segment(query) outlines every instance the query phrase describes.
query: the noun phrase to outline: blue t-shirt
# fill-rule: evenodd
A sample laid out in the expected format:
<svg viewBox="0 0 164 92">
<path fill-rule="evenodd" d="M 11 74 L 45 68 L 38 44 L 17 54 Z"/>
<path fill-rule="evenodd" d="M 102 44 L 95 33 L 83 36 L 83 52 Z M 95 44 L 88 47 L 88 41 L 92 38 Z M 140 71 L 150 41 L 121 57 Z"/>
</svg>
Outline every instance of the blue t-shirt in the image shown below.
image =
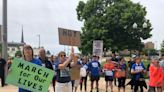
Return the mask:
<svg viewBox="0 0 164 92">
<path fill-rule="evenodd" d="M 35 59 L 35 57 L 31 62 L 31 63 L 35 63 L 34 64 L 42 66 L 42 64 L 40 60 L 39 59 Z M 32 92 L 21 88 L 19 88 L 18 92 Z"/>
<path fill-rule="evenodd" d="M 134 65 L 133 63 L 132 70 L 135 71 L 146 70 L 146 69 L 143 63 L 137 64 L 136 62 Z M 141 73 L 136 73 L 135 75 L 134 73 L 135 80 L 139 80 L 139 78 L 144 78 L 143 74 Z"/>
<path fill-rule="evenodd" d="M 100 74 L 99 74 L 101 70 L 100 66 L 101 66 L 99 62 L 97 61 L 92 61 L 88 63 L 88 69 L 91 73 L 91 76 L 100 76 Z"/>
</svg>

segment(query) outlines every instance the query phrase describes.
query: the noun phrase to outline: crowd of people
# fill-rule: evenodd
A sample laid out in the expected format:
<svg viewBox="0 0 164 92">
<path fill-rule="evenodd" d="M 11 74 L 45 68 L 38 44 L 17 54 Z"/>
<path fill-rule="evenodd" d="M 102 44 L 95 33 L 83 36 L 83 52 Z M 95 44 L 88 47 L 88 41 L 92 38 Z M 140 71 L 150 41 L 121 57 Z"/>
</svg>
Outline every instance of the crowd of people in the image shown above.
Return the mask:
<svg viewBox="0 0 164 92">
<path fill-rule="evenodd" d="M 88 78 L 90 78 L 90 92 L 93 92 L 93 89 L 96 88 L 96 92 L 99 92 L 99 84 L 100 77 L 103 77 L 105 82 L 106 82 L 106 92 L 110 92 L 109 91 L 113 92 L 113 87 L 114 85 L 118 87 L 118 92 L 122 91 L 126 92 L 126 88 L 125 90 L 126 85 L 127 85 L 131 85 L 131 89 L 135 92 L 144 92 L 143 87 L 147 88 L 149 92 L 164 92 L 164 59 L 163 57 L 159 59 L 155 57 L 152 57 L 150 64 L 146 68 L 140 57 L 137 56 L 132 58 L 127 64 L 126 61 L 124 57 L 119 56 L 119 58 L 116 58 L 116 56 L 114 52 L 111 57 L 107 57 L 105 62 L 104 64 L 100 63 L 99 58 L 99 56 L 95 55 L 91 55 L 93 56 L 89 58 L 86 56 L 78 56 L 80 55 L 74 53 L 74 49 L 72 47 L 70 56 L 66 56 L 66 53 L 63 51 L 59 52 L 58 56 L 54 56 L 52 55 L 49 57 L 46 56 L 46 53 L 44 48 L 40 48 L 38 57 L 34 57 L 32 47 L 29 45 L 24 45 L 22 53 L 22 57 L 19 57 L 27 61 L 44 67 L 49 69 L 54 70 L 55 74 L 52 80 L 52 84 L 53 86 L 54 92 L 77 92 L 77 89 L 80 84 L 80 91 L 83 92 L 87 92 L 88 88 L 87 87 Z M 10 67 L 12 63 L 12 59 L 9 59 L 8 62 L 1 58 L 1 54 L 0 57 L 0 75 L 2 88 L 5 84 L 4 79 L 4 67 L 6 63 L 8 63 Z M 76 69 L 80 71 L 79 74 L 79 78 L 74 80 L 72 80 L 71 75 L 71 69 Z M 19 92 L 32 92 L 21 88 L 19 88 Z M 145 80 L 145 75 L 149 76 L 149 80 L 148 85 Z M 126 84 L 126 79 L 128 75 L 129 78 L 129 74 L 131 81 Z M 96 85 L 96 87 L 94 87 L 94 82 Z"/>
</svg>

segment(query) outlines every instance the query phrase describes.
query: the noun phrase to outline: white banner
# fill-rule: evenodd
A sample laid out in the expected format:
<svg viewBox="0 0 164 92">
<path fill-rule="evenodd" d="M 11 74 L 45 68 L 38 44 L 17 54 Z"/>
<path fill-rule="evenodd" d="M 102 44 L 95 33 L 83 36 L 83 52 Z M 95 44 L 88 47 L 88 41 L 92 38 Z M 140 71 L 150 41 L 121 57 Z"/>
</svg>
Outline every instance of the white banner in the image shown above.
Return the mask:
<svg viewBox="0 0 164 92">
<path fill-rule="evenodd" d="M 103 41 L 101 40 L 97 40 L 93 41 L 93 53 L 91 54 L 96 55 L 101 57 L 103 54 Z"/>
</svg>

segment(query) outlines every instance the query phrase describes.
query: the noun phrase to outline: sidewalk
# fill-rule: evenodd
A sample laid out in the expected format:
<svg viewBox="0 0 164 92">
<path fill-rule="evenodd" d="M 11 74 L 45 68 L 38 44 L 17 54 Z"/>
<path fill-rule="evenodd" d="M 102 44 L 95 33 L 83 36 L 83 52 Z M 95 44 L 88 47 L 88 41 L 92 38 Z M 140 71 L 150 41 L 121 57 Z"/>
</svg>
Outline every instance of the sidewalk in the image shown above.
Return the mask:
<svg viewBox="0 0 164 92">
<path fill-rule="evenodd" d="M 2 88 L 0 84 L 0 92 L 18 92 L 18 87 L 12 86 L 12 85 L 8 85 Z M 101 78 L 99 82 L 99 92 L 105 92 L 105 81 L 104 81 L 104 78 Z M 87 81 L 87 88 L 88 89 L 87 92 L 89 92 L 90 91 L 90 81 L 89 80 Z M 132 92 L 132 90 L 130 89 L 130 86 L 126 86 L 126 92 Z M 116 86 L 114 86 L 114 89 L 113 92 L 118 92 L 117 87 Z M 51 85 L 49 89 L 50 92 L 53 92 L 53 89 Z M 78 91 L 77 92 L 80 92 L 80 89 L 79 89 L 80 87 L 78 87 Z M 126 82 L 129 82 L 129 79 L 126 80 Z M 146 92 L 146 90 L 144 89 L 144 92 Z M 96 90 L 93 90 L 95 92 Z M 108 92 L 110 92 L 109 90 Z M 89 78 L 88 78 L 89 79 Z M 95 86 L 94 86 L 95 87 Z M 84 91 L 83 91 L 84 92 Z"/>
</svg>

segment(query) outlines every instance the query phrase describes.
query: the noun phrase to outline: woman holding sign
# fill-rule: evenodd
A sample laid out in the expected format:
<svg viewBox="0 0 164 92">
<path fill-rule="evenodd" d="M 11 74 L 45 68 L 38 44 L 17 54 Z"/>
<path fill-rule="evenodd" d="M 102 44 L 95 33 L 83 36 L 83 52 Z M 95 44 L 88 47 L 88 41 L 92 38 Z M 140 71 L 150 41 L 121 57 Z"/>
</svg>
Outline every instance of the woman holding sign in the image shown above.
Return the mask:
<svg viewBox="0 0 164 92">
<path fill-rule="evenodd" d="M 41 66 L 42 65 L 40 60 L 38 59 L 33 58 L 33 50 L 31 46 L 29 45 L 25 45 L 23 48 L 23 59 L 26 61 L 36 64 Z M 18 91 L 21 92 L 32 92 L 27 90 L 21 88 L 20 87 Z"/>
<path fill-rule="evenodd" d="M 69 56 L 66 60 L 66 53 L 62 51 L 58 54 L 59 63 L 57 65 L 56 63 L 57 80 L 56 78 L 57 82 L 55 88 L 55 92 L 72 92 L 72 87 L 70 73 L 70 68 L 76 64 L 77 62 L 77 58 L 74 58 L 74 51 L 72 46 L 71 53 L 70 58 Z M 73 58 L 74 63 L 71 63 L 70 65 L 70 63 L 72 60 Z"/>
</svg>

